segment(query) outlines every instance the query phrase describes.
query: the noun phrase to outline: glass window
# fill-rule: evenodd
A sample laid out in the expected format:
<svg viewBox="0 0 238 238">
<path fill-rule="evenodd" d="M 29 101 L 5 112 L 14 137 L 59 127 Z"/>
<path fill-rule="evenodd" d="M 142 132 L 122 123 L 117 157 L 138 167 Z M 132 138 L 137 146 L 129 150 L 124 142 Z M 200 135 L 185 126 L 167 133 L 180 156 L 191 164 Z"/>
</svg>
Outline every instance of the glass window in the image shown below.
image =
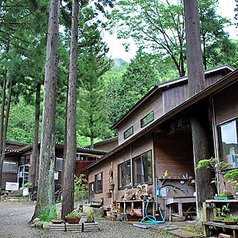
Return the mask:
<svg viewBox="0 0 238 238">
<path fill-rule="evenodd" d="M 224 161 L 233 164 L 233 167 L 238 167 L 238 141 L 237 137 L 238 133 L 238 120 L 235 120 L 221 125 L 219 126 L 221 145 L 221 155 Z"/>
<path fill-rule="evenodd" d="M 127 161 L 123 163 L 118 165 L 119 177 L 119 188 L 123 188 L 131 186 L 131 163 L 129 159 L 128 161 Z"/>
<path fill-rule="evenodd" d="M 12 162 L 4 161 L 3 164 L 3 172 L 10 173 L 17 173 L 17 162 Z"/>
<path fill-rule="evenodd" d="M 103 185 L 101 184 L 103 184 L 102 177 L 102 172 L 96 175 L 95 176 L 95 193 L 102 193 L 103 189 Z"/>
<path fill-rule="evenodd" d="M 63 169 L 63 158 L 56 158 L 56 163 L 55 170 L 58 171 L 62 171 Z"/>
<path fill-rule="evenodd" d="M 152 110 L 150 113 L 145 116 L 145 117 L 141 119 L 141 128 L 145 126 L 150 123 L 150 122 L 154 120 L 154 113 Z"/>
<path fill-rule="evenodd" d="M 125 139 L 132 135 L 133 133 L 133 127 L 132 125 L 129 129 L 124 132 L 124 139 Z"/>
<path fill-rule="evenodd" d="M 133 172 L 134 186 L 135 186 L 142 183 L 152 183 L 152 152 L 150 151 L 147 152 L 133 159 Z"/>
</svg>

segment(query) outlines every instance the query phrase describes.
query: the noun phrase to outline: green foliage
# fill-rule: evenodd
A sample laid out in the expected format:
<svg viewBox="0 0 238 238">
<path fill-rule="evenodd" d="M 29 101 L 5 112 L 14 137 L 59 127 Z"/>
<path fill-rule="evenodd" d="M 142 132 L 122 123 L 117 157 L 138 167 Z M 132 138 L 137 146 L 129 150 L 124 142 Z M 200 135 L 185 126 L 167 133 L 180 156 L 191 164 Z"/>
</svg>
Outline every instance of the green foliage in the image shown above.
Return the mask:
<svg viewBox="0 0 238 238">
<path fill-rule="evenodd" d="M 57 217 L 57 209 L 55 205 L 51 206 L 53 207 L 47 209 L 47 208 L 42 212 L 41 213 L 39 219 L 40 217 L 40 221 L 48 222 Z"/>
<path fill-rule="evenodd" d="M 117 121 L 121 117 L 137 103 L 141 98 L 147 94 L 149 90 L 155 86 L 159 81 L 158 72 L 154 69 L 153 64 L 153 60 L 150 55 L 145 53 L 141 50 L 139 50 L 135 58 L 131 62 L 127 69 L 122 76 L 120 87 L 118 91 L 116 106 L 117 110 Z"/>
<path fill-rule="evenodd" d="M 143 46 L 144 50 L 152 51 L 152 54 L 161 60 L 161 65 L 167 66 L 164 62 L 170 59 L 173 64 L 172 68 L 176 69 L 179 76 L 184 76 L 186 72 L 186 54 L 185 31 L 185 27 L 183 7 L 182 1 L 159 1 L 137 0 L 122 0 L 117 2 L 116 6 L 110 15 L 109 30 L 117 33 L 117 37 L 120 39 L 126 39 L 133 38 L 137 45 Z M 201 37 L 205 68 L 217 66 L 217 65 L 226 63 L 235 66 L 237 64 L 230 55 L 237 56 L 234 46 L 228 38 L 228 34 L 223 30 L 230 22 L 216 13 L 218 1 L 216 0 L 201 0 L 199 3 L 199 15 L 201 22 Z"/>
<path fill-rule="evenodd" d="M 68 217 L 77 218 L 81 218 L 82 214 L 78 213 L 70 213 L 66 216 Z"/>
<path fill-rule="evenodd" d="M 220 193 L 226 189 L 225 182 L 224 178 L 227 172 L 228 171 L 226 170 L 231 168 L 231 164 L 230 163 L 226 163 L 222 161 L 220 161 L 216 158 L 211 157 L 213 158 L 200 160 L 196 166 L 196 169 L 200 169 L 204 168 L 213 170 L 215 172 L 215 176 L 214 180 L 210 181 L 213 183 L 216 183 L 217 189 Z M 224 187 L 220 187 L 220 184 L 224 185 Z"/>
<path fill-rule="evenodd" d="M 24 188 L 32 188 L 33 186 L 33 184 L 31 183 L 25 183 L 24 186 Z"/>
<path fill-rule="evenodd" d="M 87 179 L 84 177 L 87 177 L 83 174 L 80 174 L 80 175 L 78 178 L 75 174 L 74 177 L 74 195 L 75 199 L 77 202 L 81 202 L 87 198 L 88 190 L 88 186 Z"/>
<path fill-rule="evenodd" d="M 238 190 L 238 180 L 237 182 L 238 176 L 238 168 L 234 168 L 232 169 L 227 171 L 224 176 L 227 180 L 228 178 L 228 181 L 232 188 L 236 190 L 237 188 Z"/>
<path fill-rule="evenodd" d="M 93 219 L 94 219 L 95 216 L 93 208 L 90 209 L 90 210 L 86 215 L 88 218 Z"/>
</svg>

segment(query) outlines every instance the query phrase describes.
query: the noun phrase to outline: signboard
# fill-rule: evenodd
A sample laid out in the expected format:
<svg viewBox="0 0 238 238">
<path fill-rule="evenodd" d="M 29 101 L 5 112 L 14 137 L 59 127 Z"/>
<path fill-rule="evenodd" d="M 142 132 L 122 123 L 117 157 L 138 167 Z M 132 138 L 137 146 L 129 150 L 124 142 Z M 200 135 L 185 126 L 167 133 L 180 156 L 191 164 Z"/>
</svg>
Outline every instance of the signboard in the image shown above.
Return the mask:
<svg viewBox="0 0 238 238">
<path fill-rule="evenodd" d="M 13 182 L 6 182 L 6 190 L 18 190 L 19 186 L 19 183 Z"/>
</svg>

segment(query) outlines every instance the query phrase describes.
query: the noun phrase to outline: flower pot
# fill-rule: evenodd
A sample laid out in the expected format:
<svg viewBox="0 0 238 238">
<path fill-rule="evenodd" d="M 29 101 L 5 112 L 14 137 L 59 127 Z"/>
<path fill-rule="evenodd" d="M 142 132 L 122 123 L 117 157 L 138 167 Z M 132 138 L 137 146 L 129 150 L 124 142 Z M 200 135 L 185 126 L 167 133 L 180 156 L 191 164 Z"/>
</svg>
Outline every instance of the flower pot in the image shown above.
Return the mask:
<svg viewBox="0 0 238 238">
<path fill-rule="evenodd" d="M 80 217 L 75 217 L 67 216 L 65 217 L 68 223 L 71 224 L 78 224 L 80 220 Z"/>
<path fill-rule="evenodd" d="M 90 223 L 94 223 L 94 218 L 87 217 L 87 221 L 85 222 Z"/>
</svg>

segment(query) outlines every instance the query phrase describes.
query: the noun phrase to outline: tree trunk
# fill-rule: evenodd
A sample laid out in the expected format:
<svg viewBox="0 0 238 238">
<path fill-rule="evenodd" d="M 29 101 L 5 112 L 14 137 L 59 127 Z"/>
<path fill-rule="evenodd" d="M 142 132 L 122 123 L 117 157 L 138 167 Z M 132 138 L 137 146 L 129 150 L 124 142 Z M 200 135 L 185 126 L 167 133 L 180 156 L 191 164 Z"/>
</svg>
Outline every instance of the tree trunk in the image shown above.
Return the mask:
<svg viewBox="0 0 238 238">
<path fill-rule="evenodd" d="M 66 155 L 64 165 L 63 181 L 67 181 L 67 187 L 64 183 L 62 194 L 62 212 L 61 216 L 63 218 L 74 209 L 74 178 L 76 158 L 76 115 L 77 93 L 77 78 L 78 44 L 78 20 L 79 2 L 78 0 L 74 0 L 72 4 L 72 14 L 71 37 L 70 61 L 69 78 L 68 88 L 67 117 L 67 131 L 66 138 L 67 142 L 66 151 Z"/>
<path fill-rule="evenodd" d="M 7 71 L 5 69 L 3 77 L 2 94 L 1 110 L 1 114 L 0 131 L 0 152 L 1 156 L 0 157 L 0 194 L 1 196 L 2 182 L 2 175 L 3 163 L 5 155 L 5 149 L 3 145 L 3 129 L 4 125 L 5 111 L 5 107 L 6 89 L 6 84 L 7 78 L 6 80 L 7 75 Z"/>
<path fill-rule="evenodd" d="M 199 92 L 203 89 L 205 88 L 205 79 L 203 67 L 203 60 L 201 48 L 200 33 L 199 21 L 197 0 L 184 0 L 185 23 L 186 25 L 186 39 L 187 59 L 188 75 L 189 95 L 192 96 Z"/>
<path fill-rule="evenodd" d="M 59 24 L 59 12 L 60 0 L 50 0 L 50 10 L 48 30 L 47 46 L 46 61 L 46 66 L 44 86 L 45 90 L 44 94 L 43 113 L 42 129 L 41 144 L 40 154 L 39 171 L 39 177 L 37 197 L 37 203 L 35 208 L 35 212 L 32 219 L 39 216 L 43 212 L 49 212 L 50 208 L 55 204 L 54 193 L 54 178 L 55 156 L 55 123 L 56 101 L 56 92 L 58 72 L 58 46 Z"/>
<path fill-rule="evenodd" d="M 200 105 L 192 110 L 191 111 L 191 116 L 190 121 L 192 129 L 193 153 L 194 164 L 195 170 L 196 185 L 197 203 L 198 207 L 201 208 L 203 203 L 207 199 L 211 199 L 215 193 L 215 186 L 210 182 L 213 180 L 214 176 L 211 171 L 205 168 L 196 170 L 196 166 L 200 160 L 209 159 L 214 156 L 212 138 L 211 139 L 212 130 L 209 124 L 209 115 L 207 106 L 207 102 Z"/>
<path fill-rule="evenodd" d="M 40 93 L 41 85 L 42 84 L 38 83 L 36 89 L 35 109 L 35 126 L 34 139 L 32 155 L 32 160 L 30 170 L 30 177 L 29 182 L 31 182 L 35 187 L 37 184 L 37 170 L 39 151 L 38 147 L 39 133 L 39 126 L 40 108 Z"/>
<path fill-rule="evenodd" d="M 202 169 L 200 170 L 196 170 L 196 166 L 199 160 L 212 157 L 213 156 L 212 151 L 213 146 L 211 140 L 209 132 L 208 115 L 208 111 L 207 104 L 203 104 L 194 109 L 191 113 L 190 124 L 191 124 L 193 147 L 193 154 L 194 164 L 196 179 L 197 207 L 201 208 L 203 203 L 207 198 L 211 198 L 211 196 L 214 191 L 214 186 L 211 186 L 211 174 L 209 170 Z M 186 42 L 187 54 L 188 76 L 189 93 L 190 97 L 191 97 L 205 88 L 205 79 L 203 67 L 202 55 L 200 37 L 200 33 L 198 11 L 198 7 L 197 0 L 184 0 L 185 23 L 186 25 Z"/>
</svg>

